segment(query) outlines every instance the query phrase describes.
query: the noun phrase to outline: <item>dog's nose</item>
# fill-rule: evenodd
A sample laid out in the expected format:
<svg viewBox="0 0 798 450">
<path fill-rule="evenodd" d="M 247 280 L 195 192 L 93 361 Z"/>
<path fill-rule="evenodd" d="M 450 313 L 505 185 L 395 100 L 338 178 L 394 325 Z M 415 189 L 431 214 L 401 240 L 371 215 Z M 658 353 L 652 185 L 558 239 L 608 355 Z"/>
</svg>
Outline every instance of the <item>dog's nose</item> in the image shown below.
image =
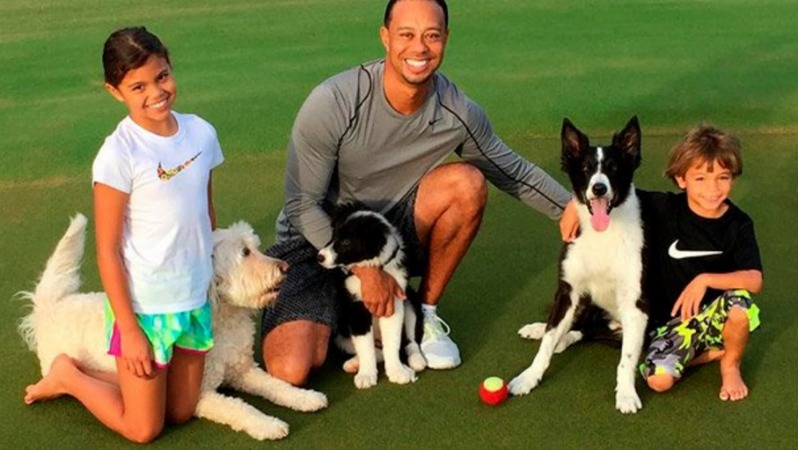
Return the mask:
<svg viewBox="0 0 798 450">
<path fill-rule="evenodd" d="M 286 274 L 288 272 L 289 268 L 290 267 L 288 263 L 284 261 L 280 261 L 278 265 L 278 267 L 279 269 L 282 274 Z"/>
<path fill-rule="evenodd" d="M 323 254 L 322 253 L 318 253 L 317 256 L 317 260 L 319 263 L 323 263 L 325 260 L 325 258 Z"/>
<path fill-rule="evenodd" d="M 593 185 L 592 190 L 593 194 L 600 197 L 607 193 L 608 190 L 606 185 L 603 183 L 597 183 Z"/>
</svg>

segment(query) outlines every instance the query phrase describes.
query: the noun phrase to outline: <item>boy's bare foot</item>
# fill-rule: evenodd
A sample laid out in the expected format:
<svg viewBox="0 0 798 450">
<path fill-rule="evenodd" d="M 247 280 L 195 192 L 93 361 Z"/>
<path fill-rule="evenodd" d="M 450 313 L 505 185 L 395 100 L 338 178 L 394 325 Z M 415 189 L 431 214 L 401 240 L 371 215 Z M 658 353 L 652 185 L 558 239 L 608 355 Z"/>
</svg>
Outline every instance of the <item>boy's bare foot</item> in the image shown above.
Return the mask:
<svg viewBox="0 0 798 450">
<path fill-rule="evenodd" d="M 26 387 L 26 393 L 24 400 L 26 404 L 32 404 L 37 401 L 52 399 L 64 395 L 66 391 L 63 385 L 63 381 L 73 370 L 78 370 L 74 362 L 67 355 L 61 354 L 54 359 L 49 370 L 48 374 L 35 384 Z"/>
<path fill-rule="evenodd" d="M 692 366 L 704 364 L 714 361 L 718 360 L 724 356 L 725 352 L 724 348 L 711 348 L 706 351 L 689 362 L 687 366 Z"/>
<path fill-rule="evenodd" d="M 721 363 L 721 370 L 722 384 L 719 395 L 720 399 L 724 401 L 736 401 L 741 400 L 748 396 L 748 387 L 743 381 L 740 369 L 738 365 L 730 365 L 726 367 Z"/>
</svg>

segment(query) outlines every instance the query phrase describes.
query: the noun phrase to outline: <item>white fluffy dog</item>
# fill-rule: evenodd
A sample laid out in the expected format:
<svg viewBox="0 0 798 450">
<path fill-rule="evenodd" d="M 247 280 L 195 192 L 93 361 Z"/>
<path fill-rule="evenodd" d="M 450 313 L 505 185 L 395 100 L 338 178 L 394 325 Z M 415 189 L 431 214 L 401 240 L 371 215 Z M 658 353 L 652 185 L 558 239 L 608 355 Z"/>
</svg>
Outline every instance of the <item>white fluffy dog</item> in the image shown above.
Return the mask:
<svg viewBox="0 0 798 450">
<path fill-rule="evenodd" d="M 270 375 L 258 367 L 254 360 L 254 316 L 258 309 L 268 306 L 275 301 L 286 263 L 264 256 L 258 249 L 261 241 L 249 225 L 241 221 L 227 228 L 214 231 L 214 279 L 208 293 L 213 309 L 213 326 L 215 345 L 206 358 L 202 389 L 195 415 L 216 422 L 226 424 L 235 430 L 245 432 L 259 440 L 284 438 L 289 433 L 288 423 L 264 414 L 240 399 L 226 396 L 216 390 L 221 386 L 228 386 L 237 390 L 260 396 L 276 404 L 300 411 L 316 411 L 327 406 L 327 397 L 319 392 L 297 388 Z M 63 353 L 78 361 L 81 367 L 95 371 L 116 372 L 114 357 L 108 355 L 104 327 L 104 293 L 78 293 L 80 282 L 79 269 L 84 250 L 86 218 L 78 213 L 48 261 L 34 292 L 20 292 L 22 297 L 32 302 L 32 312 L 21 320 L 19 330 L 29 347 L 37 353 L 41 365 L 42 375 L 46 375 L 55 357 Z"/>
</svg>

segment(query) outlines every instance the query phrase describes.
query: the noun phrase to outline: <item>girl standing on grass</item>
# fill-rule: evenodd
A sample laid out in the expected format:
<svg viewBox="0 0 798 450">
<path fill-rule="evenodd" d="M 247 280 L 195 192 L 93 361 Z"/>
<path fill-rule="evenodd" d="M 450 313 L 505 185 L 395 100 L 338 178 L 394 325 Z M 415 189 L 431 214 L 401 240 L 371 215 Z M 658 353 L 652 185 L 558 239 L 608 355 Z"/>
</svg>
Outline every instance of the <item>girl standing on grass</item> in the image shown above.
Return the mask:
<svg viewBox="0 0 798 450">
<path fill-rule="evenodd" d="M 66 394 L 76 398 L 105 425 L 133 442 L 152 442 L 161 432 L 165 422 L 182 423 L 192 418 L 199 397 L 206 353 L 213 345 L 210 307 L 206 294 L 212 278 L 212 233 L 215 223 L 211 184 L 211 171 L 224 160 L 214 127 L 199 117 L 172 112 L 177 92 L 168 52 L 159 39 L 143 27 L 123 28 L 111 34 L 104 44 L 103 57 L 106 90 L 130 111 L 106 140 L 94 160 L 93 176 L 97 258 L 102 283 L 107 295 L 106 318 L 109 354 L 116 356 L 117 377 L 90 372 L 64 354 L 55 359 L 47 376 L 27 388 L 25 400 L 28 404 Z"/>
</svg>

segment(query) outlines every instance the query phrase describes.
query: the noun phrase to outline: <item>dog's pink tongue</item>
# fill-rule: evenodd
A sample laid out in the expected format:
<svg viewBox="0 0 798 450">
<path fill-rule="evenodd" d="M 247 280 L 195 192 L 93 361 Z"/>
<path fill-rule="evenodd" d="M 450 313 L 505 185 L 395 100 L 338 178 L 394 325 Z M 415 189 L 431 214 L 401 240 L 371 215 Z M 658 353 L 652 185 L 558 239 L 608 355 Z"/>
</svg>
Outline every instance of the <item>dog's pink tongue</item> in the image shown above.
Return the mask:
<svg viewBox="0 0 798 450">
<path fill-rule="evenodd" d="M 608 226 L 610 221 L 607 211 L 608 207 L 606 198 L 598 198 L 590 201 L 592 213 L 591 220 L 591 224 L 594 230 L 601 232 L 605 230 Z"/>
</svg>

